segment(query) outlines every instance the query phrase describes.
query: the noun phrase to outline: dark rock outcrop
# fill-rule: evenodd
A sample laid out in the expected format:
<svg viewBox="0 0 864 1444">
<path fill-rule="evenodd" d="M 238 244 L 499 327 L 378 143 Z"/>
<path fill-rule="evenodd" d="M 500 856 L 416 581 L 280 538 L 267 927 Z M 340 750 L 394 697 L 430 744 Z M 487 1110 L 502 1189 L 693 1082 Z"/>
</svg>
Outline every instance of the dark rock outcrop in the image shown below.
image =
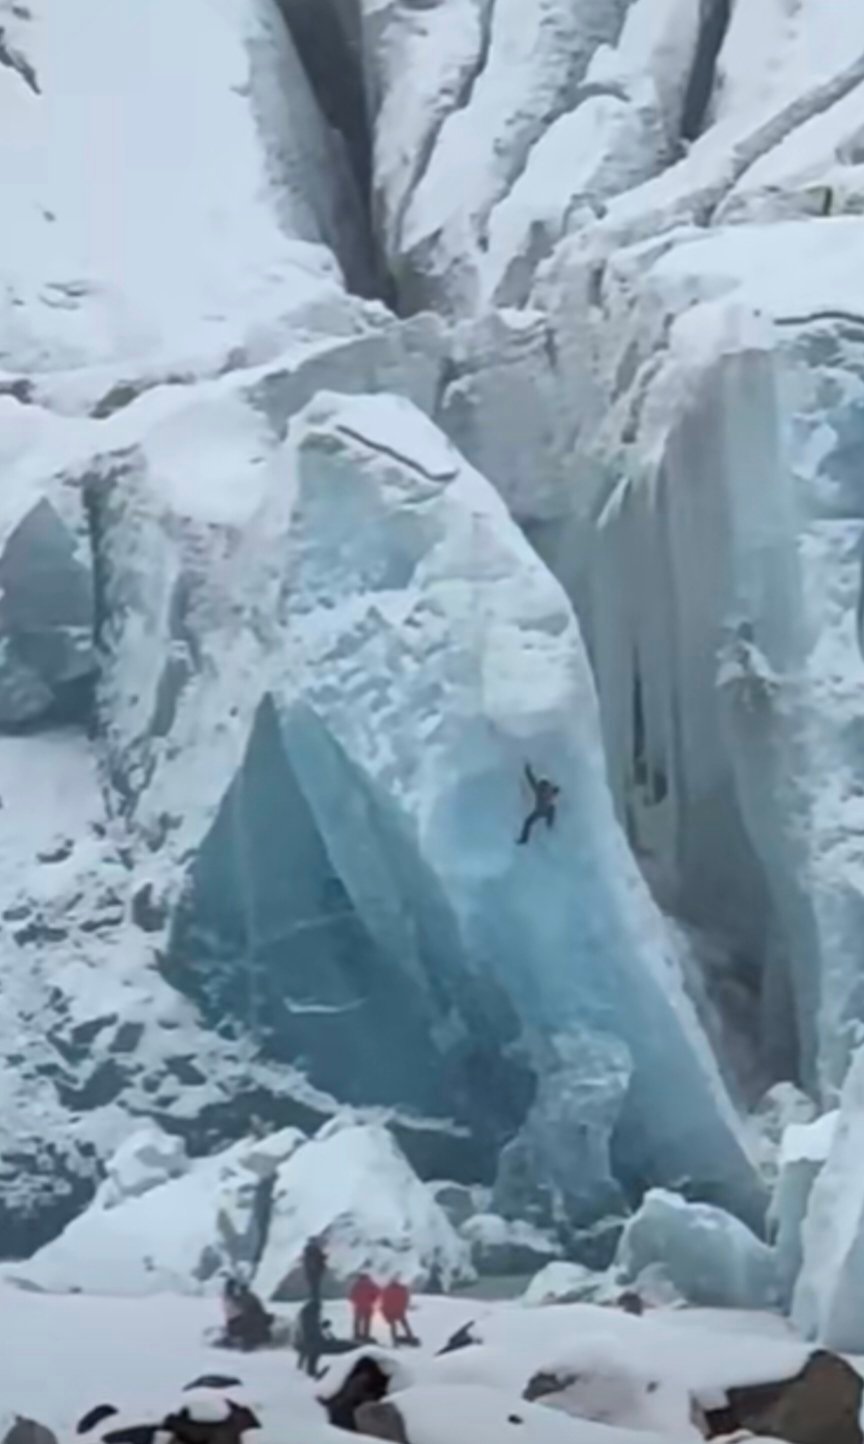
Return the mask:
<svg viewBox="0 0 864 1444">
<path fill-rule="evenodd" d="M 760 1436 L 776 1437 L 790 1444 L 861 1444 L 864 1439 L 861 1428 L 862 1380 L 853 1368 L 840 1357 L 826 1351 L 815 1351 L 799 1375 L 783 1382 L 729 1389 L 727 1408 L 709 1412 L 706 1417 L 712 1438 L 744 1430 Z"/>
</svg>

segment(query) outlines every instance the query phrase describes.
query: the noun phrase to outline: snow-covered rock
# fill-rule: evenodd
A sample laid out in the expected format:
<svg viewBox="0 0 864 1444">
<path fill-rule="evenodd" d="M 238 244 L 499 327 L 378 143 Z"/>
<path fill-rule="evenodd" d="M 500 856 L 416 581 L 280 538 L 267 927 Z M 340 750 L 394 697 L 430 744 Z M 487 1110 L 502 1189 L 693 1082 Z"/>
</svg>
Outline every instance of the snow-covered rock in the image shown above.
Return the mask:
<svg viewBox="0 0 864 1444">
<path fill-rule="evenodd" d="M 92 576 L 89 557 L 68 517 L 68 511 L 56 491 L 33 480 L 16 483 L 15 462 L 25 449 L 32 446 L 40 433 L 34 417 L 9 397 L 0 397 L 0 451 L 6 471 L 0 527 L 0 728 L 19 727 L 49 718 L 76 720 L 84 712 L 94 675 Z"/>
<path fill-rule="evenodd" d="M 515 1275 L 524 1274 L 541 1267 L 546 1260 L 556 1258 L 562 1250 L 558 1241 L 547 1233 L 524 1220 L 510 1220 L 495 1214 L 479 1214 L 468 1219 L 460 1228 L 460 1234 L 470 1245 L 473 1264 L 480 1275 Z"/>
<path fill-rule="evenodd" d="M 90 1206 L 55 1239 L 26 1263 L 14 1266 L 12 1277 L 50 1291 L 126 1295 L 214 1291 L 224 1270 L 252 1270 L 264 1246 L 272 1181 L 277 1171 L 305 1142 L 296 1129 L 287 1129 L 264 1140 L 242 1141 L 214 1157 L 187 1163 L 165 1138 L 151 1133 L 132 1136 L 109 1164 L 108 1177 Z"/>
<path fill-rule="evenodd" d="M 106 1167 L 106 1179 L 99 1191 L 98 1201 L 106 1208 L 118 1206 L 184 1174 L 190 1166 L 186 1148 L 181 1138 L 169 1135 L 156 1125 L 150 1123 L 129 1136 L 120 1146 L 109 1160 Z"/>
<path fill-rule="evenodd" d="M 778 1302 L 777 1266 L 773 1252 L 738 1219 L 711 1205 L 689 1203 L 676 1194 L 655 1190 L 647 1195 L 638 1213 L 625 1226 L 616 1257 L 616 1269 L 623 1278 L 634 1282 L 645 1269 L 660 1264 L 682 1297 L 694 1305 L 748 1309 L 769 1308 Z"/>
<path fill-rule="evenodd" d="M 531 1307 L 580 1302 L 593 1300 L 608 1288 L 614 1288 L 614 1281 L 578 1263 L 557 1260 L 549 1263 L 534 1276 L 522 1297 L 523 1304 Z"/>
<path fill-rule="evenodd" d="M 341 1292 L 355 1274 L 367 1270 L 377 1279 L 397 1277 L 412 1285 L 424 1279 L 435 1264 L 449 1283 L 471 1277 L 470 1253 L 428 1191 L 413 1172 L 387 1128 L 352 1124 L 349 1119 L 336 1121 L 294 1154 L 278 1170 L 270 1207 L 269 1231 L 254 1280 L 263 1297 L 303 1296 L 302 1252 L 310 1236 L 324 1239 L 331 1283 Z"/>
<path fill-rule="evenodd" d="M 564 1411 L 528 1402 L 516 1395 L 478 1385 L 466 1385 L 451 1388 L 422 1386 L 393 1394 L 389 1402 L 398 1413 L 408 1444 L 474 1444 L 506 1438 L 511 1434 L 525 1435 L 538 1444 L 639 1444 L 648 1444 L 653 1435 L 569 1418 Z M 663 1436 L 674 1442 L 699 1436 L 686 1432 Z"/>
<path fill-rule="evenodd" d="M 433 1181 L 428 1186 L 435 1200 L 453 1225 L 458 1230 L 475 1214 L 479 1205 L 479 1201 L 476 1195 L 484 1193 L 481 1189 L 474 1190 L 467 1186 L 449 1181 Z"/>
<path fill-rule="evenodd" d="M 599 1333 L 597 1338 L 572 1343 L 533 1376 L 525 1390 L 525 1397 L 578 1419 L 680 1439 L 704 1437 L 695 1423 L 693 1401 L 689 1392 L 678 1379 L 655 1379 L 649 1371 L 643 1372 L 627 1350 L 611 1338 Z"/>
</svg>

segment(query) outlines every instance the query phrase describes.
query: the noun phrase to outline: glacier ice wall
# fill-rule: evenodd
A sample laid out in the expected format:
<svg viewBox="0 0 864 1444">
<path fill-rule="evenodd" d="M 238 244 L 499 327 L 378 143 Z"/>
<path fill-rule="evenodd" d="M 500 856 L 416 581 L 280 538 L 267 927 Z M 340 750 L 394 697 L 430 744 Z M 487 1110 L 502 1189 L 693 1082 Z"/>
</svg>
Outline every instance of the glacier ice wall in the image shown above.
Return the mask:
<svg viewBox="0 0 864 1444">
<path fill-rule="evenodd" d="M 848 722 L 861 689 L 855 637 L 860 506 L 856 482 L 858 347 L 855 321 L 845 322 L 839 297 L 848 292 L 857 221 L 837 218 L 821 237 L 802 222 L 761 230 L 746 227 L 627 247 L 609 258 L 603 274 L 600 315 L 581 317 L 597 338 L 599 372 L 608 378 L 602 425 L 593 429 L 587 416 L 580 439 L 589 478 L 576 553 L 586 559 L 572 583 L 594 657 L 612 777 L 620 814 L 663 903 L 694 926 L 724 935 L 733 971 L 762 1010 L 759 1052 L 774 1077 L 798 1077 L 830 1097 L 841 1082 L 860 1018 L 854 945 L 856 872 L 845 860 L 855 845 L 854 796 L 857 744 Z M 592 253 L 589 238 L 564 250 L 555 264 L 572 272 L 574 293 L 585 292 Z M 581 322 L 561 304 L 563 270 L 543 283 L 569 345 Z M 798 264 L 778 273 L 775 249 L 780 235 Z M 619 318 L 619 329 L 603 332 L 602 314 Z"/>
<path fill-rule="evenodd" d="M 155 1117 L 199 1151 L 232 1139 L 252 1113 L 311 1129 L 336 1108 L 335 1091 L 388 1110 L 411 1157 L 428 1172 L 493 1177 L 500 1145 L 499 1196 L 525 1200 L 543 1172 L 549 1211 L 566 1195 L 572 1219 L 626 1206 L 646 1181 L 690 1185 L 750 1213 L 753 1183 L 706 1038 L 738 1103 L 787 1078 L 834 1102 L 860 1034 L 861 397 L 862 23 L 835 0 L 758 9 L 685 0 L 319 0 L 223 0 L 138 10 L 90 0 L 86 37 L 60 0 L 2 1 L 5 196 L 0 383 L 0 874 L 3 880 L 0 1048 L 3 1246 L 19 1254 L 57 1229 L 86 1198 L 133 1115 Z M 303 615 L 285 576 L 300 534 L 283 446 L 292 418 L 321 391 L 402 395 L 424 411 L 493 487 L 575 609 L 593 676 L 550 697 L 545 666 L 523 683 L 472 600 L 452 621 L 451 661 L 465 672 L 439 694 L 451 772 L 436 774 L 429 816 L 400 793 L 377 748 L 409 734 L 405 713 L 372 690 L 354 708 L 369 735 L 338 737 L 337 704 L 310 675 L 311 627 L 331 615 L 304 545 Z M 534 920 L 509 875 L 525 737 L 571 779 L 560 832 L 519 858 L 532 894 L 556 899 Z M 416 594 L 409 527 L 394 506 L 381 558 L 346 532 L 381 596 Z M 380 607 L 338 636 L 371 678 L 397 667 L 406 630 Z M 377 1061 L 358 1016 L 357 969 L 391 1045 Z M 679 1117 L 661 1136 L 670 1068 L 707 1127 Z M 530 727 L 504 748 L 483 729 L 509 708 Z M 319 570 L 336 569 L 323 514 L 310 529 Z M 481 585 L 471 547 L 452 566 L 467 597 Z M 468 716 L 448 709 L 484 679 Z M 464 833 L 478 874 L 457 865 Z M 603 749 L 589 719 L 596 684 Z M 597 854 L 576 817 L 597 822 Z M 627 846 L 610 823 L 606 779 Z M 630 1004 L 608 995 L 626 977 Z"/>
<path fill-rule="evenodd" d="M 633 1081 L 593 1146 L 599 1160 L 614 1138 L 629 1190 L 655 1178 L 690 1178 L 694 1188 L 755 1216 L 760 1196 L 706 1044 L 677 981 L 677 964 L 614 824 L 604 777 L 591 680 L 568 603 L 488 487 L 409 403 L 365 398 L 313 402 L 289 433 L 289 452 L 268 432 L 256 392 L 243 398 L 234 387 L 233 453 L 220 435 L 218 456 L 248 483 L 227 509 L 216 485 L 190 495 L 172 468 L 182 427 L 196 444 L 213 415 L 194 408 L 162 421 L 118 470 L 94 471 L 89 486 L 106 614 L 122 623 L 107 634 L 101 703 L 111 766 L 131 823 L 152 852 L 150 893 L 170 916 L 179 876 L 171 860 L 195 859 L 167 938 L 163 973 L 197 1001 L 212 1024 L 232 1025 L 276 1060 L 301 1061 L 313 1087 L 366 1104 L 393 1100 L 467 1127 L 498 1148 L 527 1115 L 538 1054 L 520 1035 L 587 1025 L 619 1036 L 633 1059 Z M 555 836 L 522 853 L 514 846 L 523 807 L 520 770 L 530 756 L 558 776 L 567 797 Z M 672 1069 L 693 1111 L 663 1110 L 663 1078 Z M 559 1173 L 568 1200 L 585 1186 L 574 1164 Z M 566 1063 L 575 1080 L 594 1054 L 576 1047 Z M 152 666 L 145 686 L 141 629 L 145 618 Z M 169 708 L 163 660 L 174 655 Z"/>
<path fill-rule="evenodd" d="M 654 916 L 613 820 L 600 756 L 592 685 L 576 627 L 563 596 L 513 528 L 502 505 L 421 416 L 403 402 L 318 400 L 296 427 L 298 497 L 290 532 L 286 622 L 297 630 L 296 676 L 276 699 L 288 741 L 347 888 L 406 964 L 403 912 L 413 909 L 418 936 L 430 901 L 437 907 L 427 934 L 435 980 L 457 964 L 502 988 L 524 1026 L 545 1035 L 566 1023 L 610 1027 L 628 1046 L 635 1070 L 615 1131 L 632 1187 L 654 1176 L 689 1177 L 695 1189 L 730 1196 L 739 1210 L 758 1216 L 759 1192 L 735 1131 L 734 1119 Z M 524 757 L 539 759 L 564 789 L 556 832 L 521 853 L 512 846 L 520 812 L 517 777 Z M 342 800 L 357 771 L 365 782 L 358 819 Z M 380 893 L 386 878 L 401 892 L 388 908 Z M 663 1106 L 671 1096 L 691 1099 L 691 1108 Z M 582 1066 L 577 1046 L 570 1067 Z"/>
</svg>

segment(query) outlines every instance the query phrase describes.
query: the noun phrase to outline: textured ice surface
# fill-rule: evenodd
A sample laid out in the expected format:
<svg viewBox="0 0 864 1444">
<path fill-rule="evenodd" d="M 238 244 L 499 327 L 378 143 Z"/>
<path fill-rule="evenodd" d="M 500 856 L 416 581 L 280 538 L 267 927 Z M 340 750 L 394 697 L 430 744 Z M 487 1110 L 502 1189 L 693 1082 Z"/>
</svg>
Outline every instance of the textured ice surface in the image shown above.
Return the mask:
<svg viewBox="0 0 864 1444">
<path fill-rule="evenodd" d="M 248 393 L 228 378 L 194 408 L 180 402 L 92 485 L 104 594 L 120 623 L 111 632 L 100 694 L 112 773 L 136 836 L 158 933 L 185 873 L 170 860 L 193 857 L 189 885 L 168 942 L 164 971 L 216 1021 L 227 1015 L 278 1060 L 304 1059 L 313 1085 L 359 1103 L 394 1101 L 470 1124 L 487 1148 L 515 1131 L 531 1100 L 523 1063 L 502 1053 L 523 1026 L 617 1029 L 642 1083 L 625 1097 L 617 1132 L 634 1181 L 693 1176 L 694 1186 L 749 1210 L 759 1195 L 706 1045 L 682 992 L 662 929 L 613 823 L 600 757 L 591 684 L 571 610 L 490 489 L 416 410 L 392 398 L 325 401 L 307 414 L 285 455 L 263 404 L 279 377 Z M 563 783 L 559 827 L 521 851 L 514 844 L 526 804 L 520 773 L 528 757 Z M 649 1098 L 668 1069 L 681 1069 L 693 1110 L 660 1124 Z M 181 459 L 187 446 L 208 457 L 210 490 L 191 487 Z M 413 327 L 383 350 L 396 365 Z M 559 1185 L 575 1197 L 589 1186 L 571 1172 Z M 430 381 L 422 350 L 416 356 L 418 396 Z M 566 1063 L 574 1083 L 591 1052 Z M 602 1161 L 603 1131 L 583 1154 Z M 384 360 L 370 363 L 370 380 L 386 372 Z"/>
<path fill-rule="evenodd" d="M 719 1209 L 707 1205 L 688 1203 L 677 1195 L 658 1190 L 648 1193 L 638 1213 L 626 1224 L 615 1263 L 625 1277 L 634 1281 L 643 1270 L 659 1263 L 682 1296 L 693 1305 L 751 1309 L 768 1308 L 777 1303 L 778 1291 L 776 1268 L 773 1252 L 737 1219 Z"/>
<path fill-rule="evenodd" d="M 770 1076 L 797 1077 L 831 1100 L 857 1036 L 859 983 L 855 947 L 860 911 L 860 817 L 855 779 L 860 753 L 855 727 L 862 676 L 855 638 L 861 503 L 858 485 L 860 357 L 857 328 L 844 319 L 861 289 L 852 257 L 859 239 L 858 221 L 839 217 L 820 229 L 806 222 L 689 232 L 620 249 L 608 258 L 598 299 L 591 300 L 592 255 L 587 243 L 562 247 L 542 290 L 580 409 L 574 420 L 586 479 L 584 510 L 574 512 L 567 549 L 576 562 L 569 577 L 595 662 L 612 782 L 620 813 L 656 891 L 667 906 L 721 941 L 728 960 L 724 973 L 704 975 L 709 993 L 736 1012 L 735 1049 L 745 1043 Z M 776 266 L 777 244 L 783 245 L 790 264 Z M 583 380 L 587 350 L 591 385 Z"/>
<path fill-rule="evenodd" d="M 294 676 L 273 693 L 284 743 L 345 886 L 378 942 L 427 988 L 430 964 L 439 983 L 456 969 L 484 978 L 504 994 L 527 1028 L 559 1033 L 588 1023 L 614 1030 L 630 1051 L 635 1076 L 618 1121 L 617 1141 L 636 1178 L 691 1176 L 697 1189 L 728 1198 L 753 1217 L 759 1195 L 719 1079 L 682 989 L 657 916 L 622 848 L 600 763 L 592 686 L 576 624 L 562 593 L 511 523 L 497 496 L 412 406 L 392 398 L 319 399 L 293 429 L 291 465 L 297 488 L 287 547 L 292 585 L 286 600 L 298 636 Z M 560 783 L 563 797 L 556 827 L 522 850 L 513 846 L 520 819 L 520 770 L 528 758 Z M 568 1054 L 561 1062 L 576 1078 L 583 1063 Z"/>
<path fill-rule="evenodd" d="M 803 1262 L 802 1231 L 814 1185 L 830 1153 L 840 1115 L 838 1110 L 834 1110 L 807 1124 L 792 1124 L 784 1132 L 779 1161 L 779 1170 L 769 1214 L 783 1295 L 783 1302 L 788 1305 Z"/>
<path fill-rule="evenodd" d="M 441 12 L 435 32 L 429 19 L 422 41 L 409 49 L 397 31 L 403 65 L 410 56 L 419 70 L 418 87 L 428 95 L 437 89 L 434 111 L 448 107 L 441 120 L 410 128 L 406 142 L 422 135 L 425 161 L 404 205 L 397 234 L 390 240 L 391 263 L 403 297 L 412 308 L 433 304 L 451 312 L 475 308 L 481 298 L 483 255 L 489 244 L 489 216 L 525 167 L 532 149 L 552 121 L 575 105 L 578 85 L 598 44 L 615 39 L 625 7 L 612 0 L 475 0 L 474 6 L 460 6 L 460 28 L 438 35 L 447 3 L 431 7 Z M 404 170 L 379 150 L 384 190 L 399 197 Z M 379 45 L 388 44 L 387 12 Z M 398 7 L 392 8 L 390 27 L 400 24 Z"/>
<path fill-rule="evenodd" d="M 542 1179 L 552 1218 L 566 1210 L 575 1226 L 589 1226 L 611 1215 L 620 1215 L 627 1209 L 621 1189 L 613 1175 L 612 1142 L 632 1079 L 632 1064 L 629 1048 L 616 1037 L 574 1028 L 572 1035 L 554 1036 L 544 1057 L 537 1094 L 523 1129 L 502 1151 L 495 1191 L 496 1206 L 513 1218 L 530 1211 L 538 1177 Z"/>
<path fill-rule="evenodd" d="M 864 1056 L 859 1051 L 851 1067 L 842 1094 L 839 1118 L 834 1126 L 824 1120 L 815 1141 L 819 1148 L 808 1151 L 824 1152 L 824 1143 L 830 1142 L 826 1160 L 813 1184 L 801 1233 L 803 1263 L 794 1294 L 792 1317 L 805 1336 L 818 1339 L 830 1349 L 858 1353 L 864 1349 L 864 1325 L 859 1304 L 864 1264 L 864 1174 L 861 1164 L 864 1123 Z"/>
</svg>

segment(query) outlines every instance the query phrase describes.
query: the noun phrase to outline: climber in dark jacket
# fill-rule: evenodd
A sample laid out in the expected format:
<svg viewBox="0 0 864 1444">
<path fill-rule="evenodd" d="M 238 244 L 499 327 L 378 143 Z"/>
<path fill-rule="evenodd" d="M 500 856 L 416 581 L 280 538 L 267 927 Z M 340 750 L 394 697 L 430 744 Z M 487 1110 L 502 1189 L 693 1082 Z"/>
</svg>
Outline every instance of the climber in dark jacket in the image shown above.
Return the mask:
<svg viewBox="0 0 864 1444">
<path fill-rule="evenodd" d="M 555 821 L 557 801 L 560 795 L 560 788 L 546 778 L 537 778 L 529 762 L 525 767 L 525 775 L 534 795 L 535 806 L 526 819 L 519 837 L 517 841 L 518 845 L 525 845 L 529 840 L 533 828 L 538 821 L 545 821 L 548 828 L 552 828 Z"/>
</svg>

